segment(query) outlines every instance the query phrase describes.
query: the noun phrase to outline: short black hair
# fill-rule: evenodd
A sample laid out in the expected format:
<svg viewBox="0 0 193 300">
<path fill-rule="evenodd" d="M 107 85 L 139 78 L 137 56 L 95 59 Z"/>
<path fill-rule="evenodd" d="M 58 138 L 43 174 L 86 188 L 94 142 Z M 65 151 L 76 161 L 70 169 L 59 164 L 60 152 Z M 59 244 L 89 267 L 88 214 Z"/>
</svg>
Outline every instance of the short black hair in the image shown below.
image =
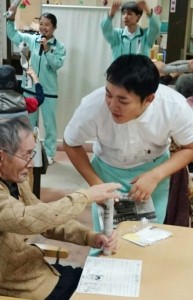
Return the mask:
<svg viewBox="0 0 193 300">
<path fill-rule="evenodd" d="M 130 55 L 123 55 L 116 59 L 109 67 L 106 72 L 106 77 L 107 81 L 114 85 L 125 88 L 129 92 L 133 92 L 140 97 L 142 102 L 149 95 L 156 92 L 158 87 L 160 78 L 159 73 L 155 65 L 150 58 L 144 55 L 128 54 Z"/>
<path fill-rule="evenodd" d="M 133 1 L 129 1 L 129 2 L 124 3 L 121 8 L 121 10 L 122 14 L 125 10 L 128 11 L 129 11 L 129 10 L 133 12 L 137 15 L 141 15 L 143 14 L 143 10 L 139 8 L 137 2 Z"/>
<path fill-rule="evenodd" d="M 58 27 L 57 26 L 57 20 L 56 16 L 50 13 L 46 13 L 48 12 L 44 13 L 40 16 L 40 21 L 42 17 L 49 19 L 54 28 Z"/>
</svg>

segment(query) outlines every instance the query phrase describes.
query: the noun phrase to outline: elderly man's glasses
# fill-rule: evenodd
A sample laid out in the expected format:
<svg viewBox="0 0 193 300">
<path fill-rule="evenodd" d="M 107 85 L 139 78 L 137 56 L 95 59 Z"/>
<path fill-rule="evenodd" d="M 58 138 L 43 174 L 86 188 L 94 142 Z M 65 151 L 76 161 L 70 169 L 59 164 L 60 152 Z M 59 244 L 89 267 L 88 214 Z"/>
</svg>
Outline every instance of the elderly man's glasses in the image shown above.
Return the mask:
<svg viewBox="0 0 193 300">
<path fill-rule="evenodd" d="M 31 154 L 25 157 L 22 157 L 15 154 L 7 150 L 2 150 L 5 152 L 9 153 L 11 155 L 21 159 L 27 162 L 28 163 L 35 157 L 36 153 L 37 152 L 33 150 Z"/>
</svg>

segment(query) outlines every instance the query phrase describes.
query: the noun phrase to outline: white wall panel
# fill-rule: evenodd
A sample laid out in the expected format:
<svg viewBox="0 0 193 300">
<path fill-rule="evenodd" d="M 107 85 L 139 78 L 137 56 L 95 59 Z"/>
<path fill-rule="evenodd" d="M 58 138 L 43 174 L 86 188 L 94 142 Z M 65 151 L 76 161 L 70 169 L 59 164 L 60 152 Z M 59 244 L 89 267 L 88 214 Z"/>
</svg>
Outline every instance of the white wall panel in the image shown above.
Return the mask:
<svg viewBox="0 0 193 300">
<path fill-rule="evenodd" d="M 52 13 L 57 17 L 58 25 L 55 36 L 66 45 L 67 53 L 64 65 L 58 72 L 59 80 L 59 95 L 57 116 L 58 130 L 58 139 L 62 139 L 64 129 L 71 117 L 74 111 L 79 104 L 82 97 L 86 95 L 95 89 L 105 84 L 105 72 L 112 60 L 111 50 L 109 45 L 104 39 L 100 27 L 100 23 L 102 19 L 108 11 L 108 8 L 98 7 L 86 7 L 47 5 L 43 5 L 42 9 L 43 11 Z M 120 15 L 117 14 L 114 21 L 115 25 L 120 26 Z M 41 132 L 43 133 L 42 124 L 41 126 Z"/>
</svg>

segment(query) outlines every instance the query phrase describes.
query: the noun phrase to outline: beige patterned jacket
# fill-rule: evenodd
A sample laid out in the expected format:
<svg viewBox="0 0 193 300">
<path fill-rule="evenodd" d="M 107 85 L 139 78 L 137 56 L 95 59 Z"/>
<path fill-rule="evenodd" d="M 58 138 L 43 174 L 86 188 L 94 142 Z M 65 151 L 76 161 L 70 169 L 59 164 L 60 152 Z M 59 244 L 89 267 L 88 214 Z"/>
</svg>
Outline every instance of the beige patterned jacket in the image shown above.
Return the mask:
<svg viewBox="0 0 193 300">
<path fill-rule="evenodd" d="M 46 237 L 60 240 L 64 240 L 85 246 L 89 241 L 89 245 L 93 245 L 94 233 L 90 236 L 92 240 L 87 241 L 87 236 L 90 229 L 72 219 L 83 211 L 87 204 L 91 204 L 91 197 L 86 190 L 80 190 L 57 201 L 48 203 L 44 203 L 37 199 L 31 190 L 27 180 L 24 183 L 18 184 L 20 196 L 19 200 L 12 197 L 4 184 L 0 182 L 0 295 L 12 296 L 37 300 L 43 300 L 51 293 L 58 281 L 59 277 L 59 273 L 47 264 L 40 249 L 25 242 L 26 236 L 42 233 Z"/>
</svg>

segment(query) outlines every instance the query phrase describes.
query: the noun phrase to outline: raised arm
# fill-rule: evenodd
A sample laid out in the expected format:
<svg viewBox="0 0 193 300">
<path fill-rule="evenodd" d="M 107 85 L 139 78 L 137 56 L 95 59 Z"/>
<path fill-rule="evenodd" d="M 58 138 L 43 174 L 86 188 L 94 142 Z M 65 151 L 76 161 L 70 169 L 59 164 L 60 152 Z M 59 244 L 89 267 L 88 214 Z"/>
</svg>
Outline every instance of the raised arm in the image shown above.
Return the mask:
<svg viewBox="0 0 193 300">
<path fill-rule="evenodd" d="M 116 38 L 116 31 L 113 27 L 112 21 L 114 16 L 119 9 L 121 5 L 121 1 L 113 1 L 112 5 L 107 16 L 102 20 L 101 25 L 102 32 L 104 37 L 107 41 L 107 42 L 111 44 Z"/>
<path fill-rule="evenodd" d="M 153 14 L 153 11 L 149 6 L 146 1 L 137 1 L 138 5 L 138 7 L 142 9 L 146 14 L 149 20 L 149 24 L 148 29 L 146 34 L 147 38 L 148 44 L 152 47 L 155 42 L 155 41 L 157 37 L 160 32 L 160 19 L 157 15 Z"/>
<path fill-rule="evenodd" d="M 12 5 L 11 5 L 9 9 L 12 13 L 10 17 L 8 18 L 6 30 L 7 30 L 7 35 L 10 40 L 15 44 L 18 46 L 23 41 L 25 41 L 29 46 L 30 44 L 31 38 L 31 34 L 25 33 L 23 33 L 18 30 L 17 29 L 15 25 L 15 16 L 17 12 L 17 8 Z"/>
<path fill-rule="evenodd" d="M 121 1 L 113 1 L 108 15 L 109 15 L 110 18 L 113 18 L 116 13 L 119 9 L 121 5 Z"/>
</svg>

